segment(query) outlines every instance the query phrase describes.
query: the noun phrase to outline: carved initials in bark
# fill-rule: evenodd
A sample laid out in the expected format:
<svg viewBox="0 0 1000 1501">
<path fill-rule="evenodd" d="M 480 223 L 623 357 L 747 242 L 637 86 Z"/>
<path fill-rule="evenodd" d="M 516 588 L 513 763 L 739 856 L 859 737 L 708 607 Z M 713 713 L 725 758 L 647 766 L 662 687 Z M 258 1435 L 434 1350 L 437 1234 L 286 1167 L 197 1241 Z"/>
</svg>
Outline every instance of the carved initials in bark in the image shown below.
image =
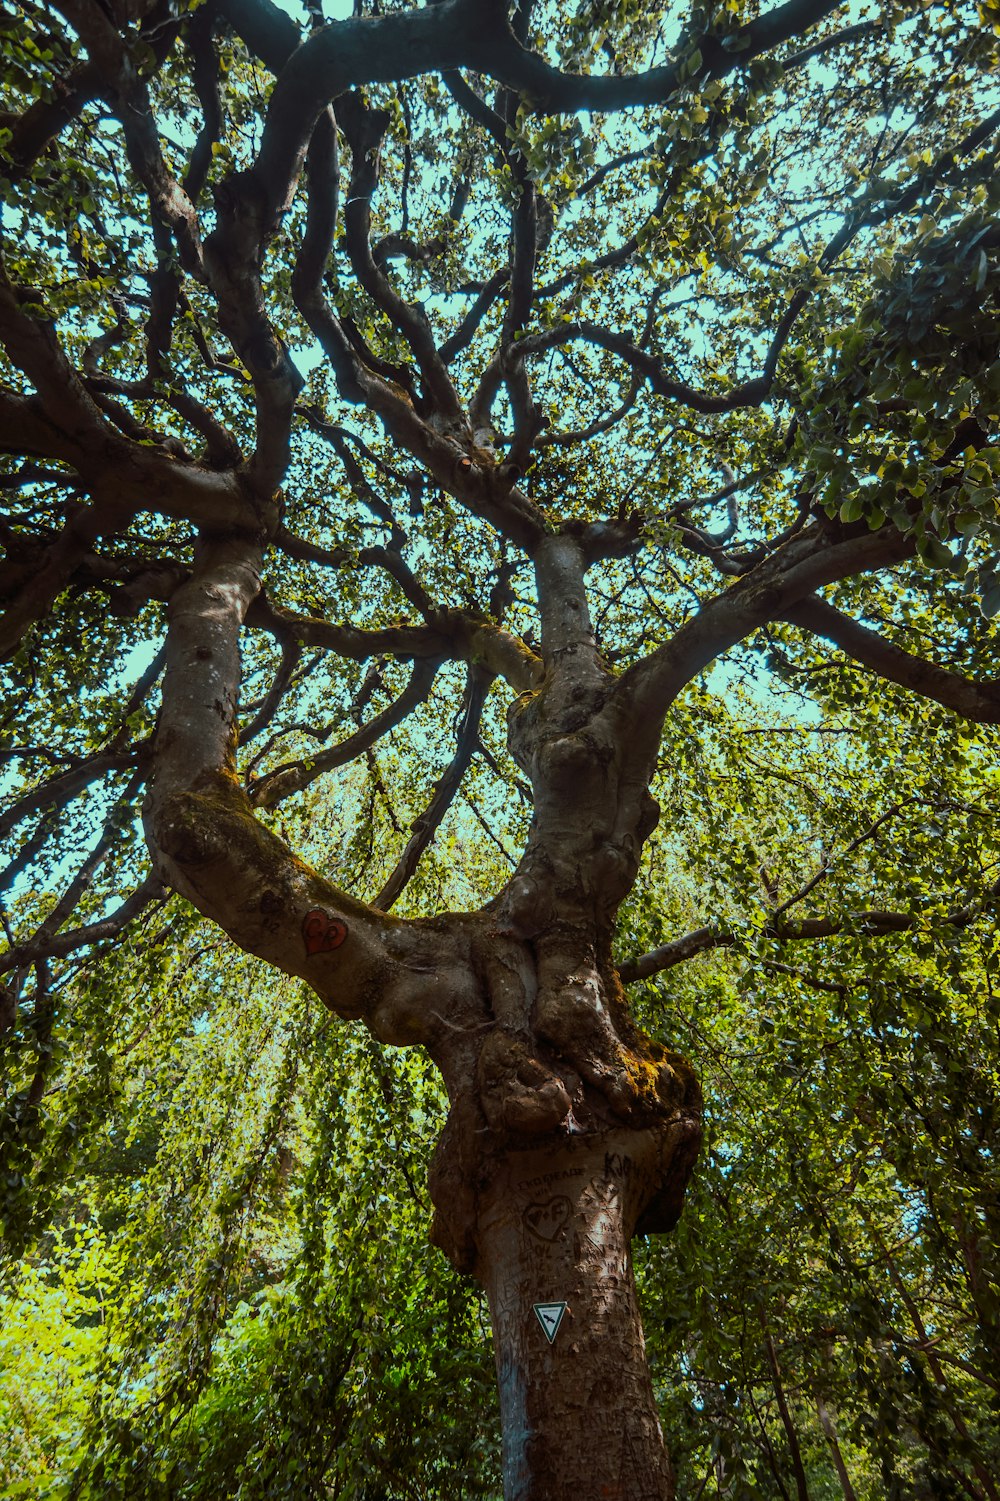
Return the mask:
<svg viewBox="0 0 1000 1501">
<path fill-rule="evenodd" d="M 347 939 L 347 925 L 339 920 L 331 917 L 321 909 L 313 909 L 304 918 L 302 928 L 307 955 L 311 956 L 320 953 L 331 952 L 339 947 Z"/>
<path fill-rule="evenodd" d="M 530 1204 L 524 1211 L 524 1221 L 530 1231 L 542 1240 L 551 1241 L 555 1240 L 570 1218 L 572 1207 L 569 1199 L 563 1196 L 558 1196 L 546 1202 Z"/>
</svg>

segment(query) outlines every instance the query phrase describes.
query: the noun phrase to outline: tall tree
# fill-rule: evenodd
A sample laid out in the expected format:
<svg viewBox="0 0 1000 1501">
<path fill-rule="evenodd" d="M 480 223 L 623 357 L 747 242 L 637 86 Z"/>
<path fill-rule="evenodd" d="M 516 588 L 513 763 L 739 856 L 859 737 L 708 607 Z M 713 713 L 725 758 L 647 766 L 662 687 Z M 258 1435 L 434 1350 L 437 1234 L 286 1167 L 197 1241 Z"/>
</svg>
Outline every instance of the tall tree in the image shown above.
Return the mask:
<svg viewBox="0 0 1000 1501">
<path fill-rule="evenodd" d="M 981 671 L 997 609 L 998 340 L 997 6 L 965 4 L 631 4 L 474 0 L 372 5 L 336 21 L 310 5 L 301 24 L 266 0 L 129 3 L 17 4 L 5 23 L 5 244 L 0 294 L 5 520 L 2 643 L 8 662 L 10 951 L 3 1014 L 18 1069 L 4 1150 L 15 1178 L 31 1154 L 59 1032 L 59 964 L 178 892 L 233 940 L 390 1044 L 425 1048 L 451 1101 L 431 1172 L 435 1243 L 485 1287 L 492 1312 L 508 1497 L 670 1497 L 674 1486 L 646 1365 L 629 1242 L 675 1225 L 699 1147 L 701 1096 L 690 1064 L 640 1029 L 623 987 L 741 939 L 724 903 L 642 954 L 620 950 L 615 931 L 659 819 L 650 786 L 695 698 L 728 691 L 720 661 L 763 646 L 771 672 L 824 692 L 823 671 L 841 661 L 981 725 L 1000 723 L 1000 687 Z M 883 804 L 834 852 L 814 832 L 780 870 L 759 869 L 766 900 L 754 919 L 785 974 L 811 940 L 968 928 L 997 896 L 988 866 L 931 893 L 881 871 L 876 851 L 908 799 Z M 482 827 L 504 853 L 523 828 L 509 875 L 459 913 L 437 911 L 433 844 Z M 349 841 L 353 815 L 369 841 L 363 889 L 347 892 L 327 838 Z M 806 1482 L 774 1337 L 760 1324 L 797 1486 Z M 290 848 L 285 804 L 297 796 L 315 824 Z M 719 830 L 725 858 L 755 861 L 732 828 Z M 53 897 L 33 897 L 25 881 L 37 864 Z M 149 869 L 133 838 L 140 798 Z"/>
</svg>

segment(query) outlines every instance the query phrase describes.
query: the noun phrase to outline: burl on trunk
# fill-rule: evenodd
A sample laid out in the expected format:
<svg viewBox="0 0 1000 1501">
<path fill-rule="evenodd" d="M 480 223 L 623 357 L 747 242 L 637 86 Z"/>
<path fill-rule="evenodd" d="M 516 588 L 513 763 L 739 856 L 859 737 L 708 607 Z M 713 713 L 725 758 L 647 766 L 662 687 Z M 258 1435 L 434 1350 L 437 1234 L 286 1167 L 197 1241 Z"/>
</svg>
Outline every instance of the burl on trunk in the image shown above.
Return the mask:
<svg viewBox="0 0 1000 1501">
<path fill-rule="evenodd" d="M 471 1274 L 485 1287 L 491 1312 L 503 1432 L 504 1495 L 510 1501 L 664 1501 L 673 1496 L 672 1471 L 657 1418 L 632 1271 L 630 1244 L 634 1233 L 669 1230 L 676 1222 L 700 1140 L 700 1094 L 684 1062 L 634 1035 L 622 1052 L 638 1085 L 625 1108 L 619 1079 L 612 1090 L 616 1106 L 561 1051 L 525 1027 L 518 1035 L 495 1028 L 478 1045 L 477 1090 L 457 1094 L 432 1169 L 431 1190 L 436 1210 L 433 1237 L 460 1269 Z M 451 1034 L 431 1047 L 446 1078 L 453 1078 L 461 1040 Z"/>
</svg>

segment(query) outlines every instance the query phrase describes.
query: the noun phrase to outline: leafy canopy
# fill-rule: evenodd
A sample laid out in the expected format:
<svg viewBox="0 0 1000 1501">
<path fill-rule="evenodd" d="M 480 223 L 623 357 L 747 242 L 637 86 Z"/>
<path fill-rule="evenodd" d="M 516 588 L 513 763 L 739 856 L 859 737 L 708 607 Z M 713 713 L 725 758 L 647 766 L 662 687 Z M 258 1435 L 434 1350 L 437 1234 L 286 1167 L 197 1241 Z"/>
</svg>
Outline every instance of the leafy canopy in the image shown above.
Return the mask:
<svg viewBox="0 0 1000 1501">
<path fill-rule="evenodd" d="M 597 645 L 618 675 L 685 641 L 653 786 L 665 813 L 619 927 L 618 956 L 641 1020 L 701 1061 L 713 1132 L 694 1225 L 681 1229 L 676 1263 L 647 1252 L 658 1378 L 689 1435 L 692 1484 L 723 1456 L 734 1494 L 767 1493 L 798 1427 L 817 1475 L 833 1475 L 815 1395 L 840 1409 L 871 1494 L 939 1494 L 995 1470 L 995 1137 L 995 685 L 989 671 L 998 610 L 997 11 L 978 4 L 543 4 L 506 6 L 362 7 L 353 31 L 252 0 L 117 7 L 72 0 L 4 12 L 2 379 L 5 922 L 3 1206 L 10 1250 L 56 1219 L 27 1307 L 65 1298 L 80 1363 L 94 1359 L 108 1452 L 86 1458 L 93 1493 L 195 1494 L 232 1470 L 228 1425 L 238 1409 L 251 1453 L 285 1474 L 286 1446 L 334 1403 L 294 1494 L 318 1493 L 340 1461 L 357 1489 L 399 1486 L 390 1428 L 439 1379 L 488 1388 L 469 1303 L 438 1268 L 387 1339 L 372 1306 L 398 1307 L 412 1250 L 381 1262 L 366 1242 L 373 1216 L 418 1230 L 422 1165 L 441 1103 L 427 1070 L 335 1030 L 229 954 L 151 876 L 135 818 L 152 766 L 166 604 L 190 575 L 197 536 L 262 531 L 264 582 L 245 629 L 238 775 L 258 814 L 357 896 L 408 915 L 482 906 L 508 880 L 528 835 L 530 790 L 507 748 L 504 712 L 544 647 L 532 557 L 542 534 L 580 538 Z M 64 1428 L 14 1455 L 8 1484 L 36 1494 L 40 1470 L 84 1441 L 82 1403 L 45 1393 Z M 383 1203 L 370 1143 L 391 1128 L 413 1158 Z M 838 568 L 792 588 L 788 570 L 837 548 Z M 793 1434 L 781 1419 L 767 1339 L 792 1391 Z M 249 1388 L 282 1414 L 279 1441 L 243 1402 Z M 446 1495 L 467 1448 L 459 1423 L 452 1469 L 426 1475 Z M 97 1295 L 115 1303 L 111 1336 L 94 1336 Z M 384 1358 L 386 1406 L 358 1391 Z M 467 1484 L 496 1482 L 481 1454 Z M 717 640 L 705 624 L 745 608 Z"/>
</svg>

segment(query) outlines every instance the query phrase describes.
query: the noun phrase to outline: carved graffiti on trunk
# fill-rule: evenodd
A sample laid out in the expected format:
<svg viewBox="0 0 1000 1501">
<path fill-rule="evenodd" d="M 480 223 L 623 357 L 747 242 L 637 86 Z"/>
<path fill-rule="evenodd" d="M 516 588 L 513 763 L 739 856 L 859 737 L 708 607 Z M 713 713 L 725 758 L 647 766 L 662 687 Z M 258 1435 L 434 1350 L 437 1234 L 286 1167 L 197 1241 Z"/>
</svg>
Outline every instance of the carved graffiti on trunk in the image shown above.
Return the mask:
<svg viewBox="0 0 1000 1501">
<path fill-rule="evenodd" d="M 302 929 L 307 955 L 312 956 L 319 953 L 331 952 L 339 947 L 347 937 L 347 925 L 340 920 L 332 917 L 322 909 L 313 909 L 307 913 L 303 921 Z"/>
<path fill-rule="evenodd" d="M 570 1217 L 572 1208 L 570 1200 L 561 1195 L 546 1201 L 527 1205 L 523 1212 L 523 1220 L 529 1231 L 538 1238 L 549 1242 L 554 1241 Z"/>
</svg>

